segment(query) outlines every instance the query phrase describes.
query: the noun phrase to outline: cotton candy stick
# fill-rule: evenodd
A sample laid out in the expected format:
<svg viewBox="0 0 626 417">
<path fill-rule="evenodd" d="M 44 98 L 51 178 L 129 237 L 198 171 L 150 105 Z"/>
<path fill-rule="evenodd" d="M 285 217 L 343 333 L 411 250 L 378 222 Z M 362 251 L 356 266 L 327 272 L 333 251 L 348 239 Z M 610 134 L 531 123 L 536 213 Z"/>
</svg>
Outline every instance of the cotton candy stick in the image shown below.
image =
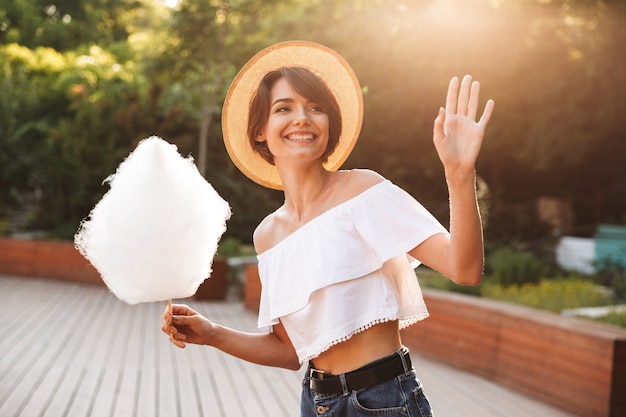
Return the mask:
<svg viewBox="0 0 626 417">
<path fill-rule="evenodd" d="M 170 299 L 169 298 L 167 302 L 168 304 L 168 313 L 171 318 L 172 316 L 172 300 Z M 169 335 L 171 341 L 174 341 L 174 335 L 175 334 L 171 333 Z"/>
</svg>

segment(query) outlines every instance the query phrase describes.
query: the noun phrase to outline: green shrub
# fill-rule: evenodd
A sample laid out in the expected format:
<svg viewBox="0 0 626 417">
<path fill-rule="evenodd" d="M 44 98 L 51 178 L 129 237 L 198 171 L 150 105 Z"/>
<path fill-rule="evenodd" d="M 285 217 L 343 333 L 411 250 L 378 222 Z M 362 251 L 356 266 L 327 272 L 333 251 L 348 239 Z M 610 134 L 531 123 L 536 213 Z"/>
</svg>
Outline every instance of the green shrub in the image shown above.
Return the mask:
<svg viewBox="0 0 626 417">
<path fill-rule="evenodd" d="M 476 296 L 481 296 L 480 287 L 481 286 L 458 285 L 443 275 L 426 267 L 419 267 L 416 273 L 421 286 L 425 288 L 429 288 L 466 294 Z"/>
<path fill-rule="evenodd" d="M 421 266 L 415 271 L 417 276 L 421 287 L 447 291 L 449 290 L 448 282 L 451 281 L 441 274 L 429 268 Z"/>
<path fill-rule="evenodd" d="M 616 325 L 617 326 L 626 327 L 626 311 L 619 312 L 613 311 L 605 316 L 594 318 L 593 320 L 608 324 Z"/>
<path fill-rule="evenodd" d="M 483 296 L 492 299 L 510 302 L 544 310 L 559 312 L 564 309 L 568 309 L 586 307 L 606 305 L 612 303 L 611 297 L 600 287 L 590 281 L 579 278 L 565 278 L 559 279 L 544 280 L 538 283 L 527 283 L 522 285 L 506 286 L 495 284 L 487 284 L 483 286 L 481 292 Z"/>
<path fill-rule="evenodd" d="M 530 283 L 506 286 L 493 282 L 488 278 L 483 280 L 479 286 L 459 286 L 441 274 L 426 267 L 421 267 L 416 271 L 421 287 L 456 292 L 479 296 L 500 301 L 509 302 L 543 310 L 558 312 L 567 309 L 611 305 L 613 301 L 611 295 L 603 287 L 598 285 L 591 280 L 578 277 L 573 277 L 546 279 L 538 283 Z M 613 311 L 606 316 L 592 319 L 597 321 L 619 326 L 626 327 L 626 312 Z"/>
<path fill-rule="evenodd" d="M 486 273 L 494 282 L 503 285 L 520 285 L 528 283 L 537 283 L 550 274 L 553 270 L 553 266 L 547 262 L 530 253 L 517 251 L 511 248 L 506 247 L 496 250 L 487 256 L 486 261 Z"/>
<path fill-rule="evenodd" d="M 606 257 L 595 262 L 594 264 L 595 272 L 593 276 L 594 281 L 601 285 L 611 288 L 614 292 L 615 298 L 617 302 L 622 302 L 626 301 L 626 267 L 619 261 L 610 257 Z"/>
<path fill-rule="evenodd" d="M 240 240 L 236 238 L 232 237 L 226 237 L 220 241 L 217 252 L 218 256 L 228 257 L 239 256 L 241 253 L 242 244 Z"/>
</svg>

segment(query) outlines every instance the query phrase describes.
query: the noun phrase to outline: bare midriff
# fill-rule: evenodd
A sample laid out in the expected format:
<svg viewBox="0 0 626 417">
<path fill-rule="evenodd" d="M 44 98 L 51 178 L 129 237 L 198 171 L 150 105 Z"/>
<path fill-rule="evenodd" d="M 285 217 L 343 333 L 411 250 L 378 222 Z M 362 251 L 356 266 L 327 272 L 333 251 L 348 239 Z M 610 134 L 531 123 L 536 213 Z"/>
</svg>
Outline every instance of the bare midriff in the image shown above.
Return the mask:
<svg viewBox="0 0 626 417">
<path fill-rule="evenodd" d="M 370 328 L 356 334 L 349 339 L 334 346 L 321 354 L 316 358 L 312 360 L 313 365 L 315 369 L 336 375 L 354 370 L 366 364 L 391 354 L 401 348 L 401 342 L 398 325 L 398 321 L 392 321 L 375 325 Z"/>
</svg>

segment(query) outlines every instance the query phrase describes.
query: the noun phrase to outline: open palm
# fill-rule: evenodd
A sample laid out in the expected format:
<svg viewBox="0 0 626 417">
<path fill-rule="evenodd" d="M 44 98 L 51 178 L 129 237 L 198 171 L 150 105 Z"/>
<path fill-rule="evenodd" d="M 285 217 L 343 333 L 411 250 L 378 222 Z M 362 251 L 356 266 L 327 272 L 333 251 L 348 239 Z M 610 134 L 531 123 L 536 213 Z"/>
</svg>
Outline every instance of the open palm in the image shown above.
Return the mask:
<svg viewBox="0 0 626 417">
<path fill-rule="evenodd" d="M 455 170 L 474 170 L 476 161 L 481 147 L 485 130 L 494 108 L 494 100 L 488 100 L 480 120 L 476 122 L 478 107 L 480 84 L 476 81 L 472 81 L 472 77 L 466 74 L 459 86 L 459 79 L 455 77 L 450 81 L 446 102 L 446 107 L 441 109 L 435 121 L 433 140 L 437 151 L 446 171 Z"/>
</svg>

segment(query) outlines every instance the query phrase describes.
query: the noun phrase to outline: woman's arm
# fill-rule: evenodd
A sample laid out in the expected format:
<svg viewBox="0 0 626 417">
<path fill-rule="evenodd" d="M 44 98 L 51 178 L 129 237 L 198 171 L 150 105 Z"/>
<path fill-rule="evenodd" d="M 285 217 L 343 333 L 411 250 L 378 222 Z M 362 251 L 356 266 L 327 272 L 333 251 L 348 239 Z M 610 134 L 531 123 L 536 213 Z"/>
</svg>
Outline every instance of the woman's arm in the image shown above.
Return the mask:
<svg viewBox="0 0 626 417">
<path fill-rule="evenodd" d="M 171 342 L 180 348 L 184 348 L 187 343 L 212 346 L 226 353 L 244 360 L 258 364 L 297 370 L 300 366 L 296 353 L 281 323 L 274 325 L 272 333 L 266 334 L 242 332 L 213 323 L 186 305 L 173 305 L 171 316 L 167 308 L 162 317 L 163 324 L 162 331 L 170 336 Z"/>
<path fill-rule="evenodd" d="M 235 357 L 257 364 L 285 368 L 295 370 L 300 369 L 300 364 L 294 348 L 284 328 L 280 322 L 273 326 L 273 332 L 267 334 L 243 332 L 216 324 L 185 305 L 173 305 L 171 315 L 167 308 L 163 315 L 163 322 L 162 331 L 170 336 L 171 342 L 182 349 L 188 343 L 212 346 Z M 261 253 L 272 236 L 271 216 L 267 217 L 256 229 L 253 236 L 256 253 Z"/>
<path fill-rule="evenodd" d="M 482 225 L 476 195 L 476 184 L 475 163 L 479 153 L 485 130 L 494 108 L 494 102 L 489 100 L 479 121 L 476 122 L 480 87 L 477 81 L 472 82 L 471 76 L 465 76 L 460 86 L 456 77 L 451 80 L 448 91 L 445 109 L 441 108 L 434 124 L 433 141 L 443 165 L 449 193 L 450 213 L 450 237 L 440 234 L 431 237 L 411 251 L 412 256 L 447 276 L 458 284 L 477 285 L 482 275 L 484 255 Z"/>
</svg>

